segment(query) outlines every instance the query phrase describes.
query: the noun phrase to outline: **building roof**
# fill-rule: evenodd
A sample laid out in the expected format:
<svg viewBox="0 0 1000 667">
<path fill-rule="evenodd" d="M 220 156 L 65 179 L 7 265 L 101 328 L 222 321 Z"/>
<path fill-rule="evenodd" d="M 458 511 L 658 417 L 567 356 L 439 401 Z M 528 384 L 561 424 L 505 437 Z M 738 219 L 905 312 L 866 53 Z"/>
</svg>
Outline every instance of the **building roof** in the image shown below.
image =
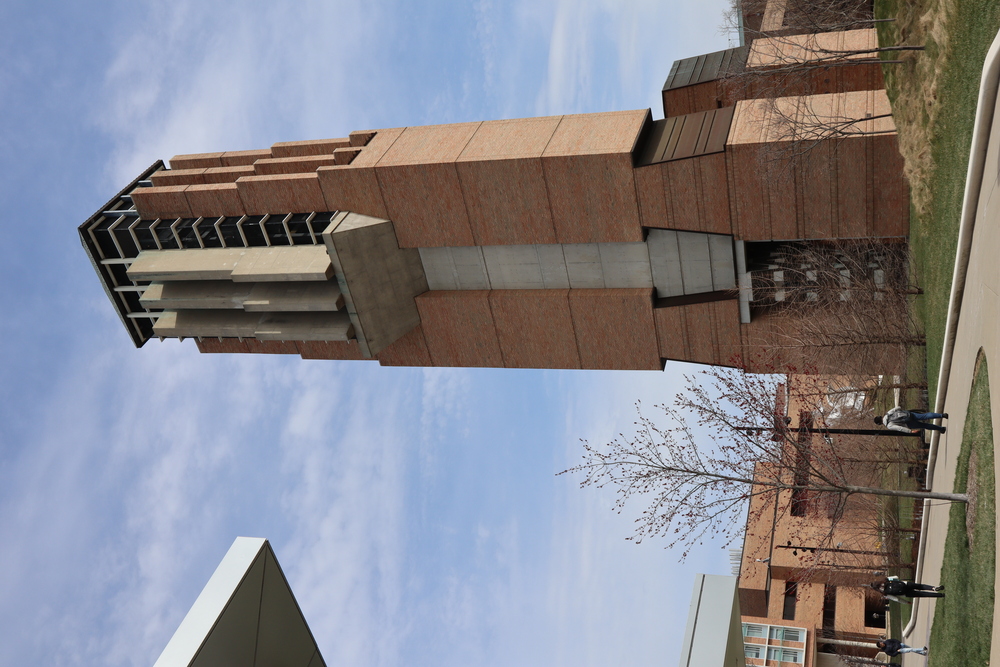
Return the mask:
<svg viewBox="0 0 1000 667">
<path fill-rule="evenodd" d="M 682 649 L 679 667 L 745 667 L 737 577 L 697 574 Z"/>
<path fill-rule="evenodd" d="M 161 654 L 153 667 L 207 667 L 236 664 L 254 667 L 272 665 L 284 665 L 290 667 L 325 667 L 325 663 L 272 550 L 266 539 L 238 536 Z"/>
</svg>

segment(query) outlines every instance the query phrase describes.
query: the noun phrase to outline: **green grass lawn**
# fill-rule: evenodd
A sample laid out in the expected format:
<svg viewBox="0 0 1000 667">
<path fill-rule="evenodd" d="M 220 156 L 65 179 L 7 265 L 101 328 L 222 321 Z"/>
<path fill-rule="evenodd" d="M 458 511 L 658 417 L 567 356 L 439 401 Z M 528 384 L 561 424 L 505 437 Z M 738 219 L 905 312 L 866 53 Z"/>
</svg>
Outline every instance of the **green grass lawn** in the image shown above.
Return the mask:
<svg viewBox="0 0 1000 667">
<path fill-rule="evenodd" d="M 878 24 L 880 46 L 904 44 L 926 46 L 923 52 L 883 54 L 888 59 L 904 59 L 904 64 L 885 64 L 886 84 L 900 136 L 900 144 L 910 178 L 913 201 L 910 237 L 918 280 L 925 293 L 915 303 L 927 337 L 926 363 L 931 402 L 936 392 L 960 218 L 980 78 L 985 55 L 1000 26 L 1000 4 L 994 0 L 875 0 L 876 17 L 897 20 Z"/>
<path fill-rule="evenodd" d="M 955 482 L 955 491 L 968 493 L 975 498 L 968 506 L 956 502 L 951 508 L 941 581 L 945 585 L 947 597 L 938 603 L 934 617 L 930 645 L 930 665 L 936 666 L 989 665 L 992 632 L 996 557 L 995 548 L 995 484 L 993 442 L 988 379 L 985 359 L 981 355 L 973 385 Z"/>
</svg>

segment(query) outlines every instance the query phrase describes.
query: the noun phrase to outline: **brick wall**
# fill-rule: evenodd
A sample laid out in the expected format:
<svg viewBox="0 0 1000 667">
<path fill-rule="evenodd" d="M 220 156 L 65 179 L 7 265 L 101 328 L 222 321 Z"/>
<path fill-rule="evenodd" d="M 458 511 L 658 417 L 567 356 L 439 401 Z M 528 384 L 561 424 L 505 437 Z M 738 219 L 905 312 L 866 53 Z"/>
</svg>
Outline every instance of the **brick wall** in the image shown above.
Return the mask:
<svg viewBox="0 0 1000 667">
<path fill-rule="evenodd" d="M 154 187 L 137 189 L 133 198 L 143 218 L 158 218 L 346 210 L 393 220 L 401 247 L 642 241 L 642 234 L 631 154 L 649 114 L 648 110 L 389 129 L 357 134 L 371 137 L 367 145 L 353 145 L 346 139 L 278 143 L 269 150 L 175 156 L 170 162 L 175 169 L 158 172 L 151 178 Z"/>
<path fill-rule="evenodd" d="M 636 189 L 638 193 L 642 226 L 712 233 L 733 234 L 733 226 L 730 211 L 730 196 L 727 177 L 725 152 L 688 158 L 635 168 Z"/>
<path fill-rule="evenodd" d="M 503 361 L 487 290 L 470 291 L 429 291 L 415 298 L 432 366 L 444 366 L 504 367 Z"/>
<path fill-rule="evenodd" d="M 378 353 L 376 357 L 382 366 L 412 366 L 425 367 L 433 365 L 423 332 L 422 326 L 418 325 L 385 348 Z"/>
<path fill-rule="evenodd" d="M 660 370 L 662 366 L 657 343 L 652 304 L 652 291 L 647 289 L 580 289 L 570 291 L 569 298 L 582 368 L 609 369 L 637 369 Z"/>
<path fill-rule="evenodd" d="M 431 291 L 417 297 L 416 302 L 421 318 L 420 328 L 430 362 L 425 365 L 525 368 L 662 369 L 652 309 L 652 291 L 648 289 L 616 289 L 612 290 L 505 290 L 483 291 Z M 399 350 L 386 365 L 421 365 L 422 346 L 414 352 Z"/>
<path fill-rule="evenodd" d="M 581 364 L 569 295 L 571 290 L 492 290 L 490 294 L 490 305 L 505 367 L 512 368 L 580 368 Z"/>
<path fill-rule="evenodd" d="M 796 239 L 906 236 L 908 232 L 909 196 L 894 126 L 888 117 L 860 123 L 857 130 L 876 134 L 794 143 L 782 139 L 789 127 L 766 103 L 755 102 L 738 105 L 725 155 L 735 235 L 746 240 L 789 240 Z M 806 102 L 818 113 L 840 118 L 862 118 L 867 114 L 880 116 L 890 111 L 884 90 L 815 96 Z"/>
<path fill-rule="evenodd" d="M 660 357 L 666 359 L 737 367 L 742 362 L 743 346 L 739 320 L 739 309 L 737 299 L 659 308 L 653 310 Z"/>
</svg>

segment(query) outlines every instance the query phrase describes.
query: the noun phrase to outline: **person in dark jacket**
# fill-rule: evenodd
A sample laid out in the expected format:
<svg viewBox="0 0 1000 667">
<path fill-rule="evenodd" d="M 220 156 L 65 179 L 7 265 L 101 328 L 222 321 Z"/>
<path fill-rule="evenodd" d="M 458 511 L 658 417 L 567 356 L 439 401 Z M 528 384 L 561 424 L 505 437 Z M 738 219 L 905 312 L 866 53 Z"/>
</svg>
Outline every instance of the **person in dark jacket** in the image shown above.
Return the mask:
<svg viewBox="0 0 1000 667">
<path fill-rule="evenodd" d="M 916 653 L 925 656 L 927 655 L 927 647 L 920 648 L 910 647 L 896 639 L 888 638 L 890 639 L 880 640 L 876 642 L 876 646 L 885 652 L 888 656 L 893 657 L 903 653 Z"/>
<path fill-rule="evenodd" d="M 884 425 L 887 429 L 916 434 L 923 429 L 927 429 L 946 433 L 946 427 L 924 422 L 924 420 L 943 419 L 948 419 L 948 413 L 937 413 L 929 412 L 923 413 L 904 409 L 900 406 L 896 406 L 885 415 L 874 418 L 874 422 L 879 425 Z"/>
<path fill-rule="evenodd" d="M 894 596 L 903 596 L 912 598 L 929 597 L 941 598 L 946 596 L 943 592 L 944 587 L 904 581 L 895 576 L 891 576 L 879 582 L 876 582 L 871 585 L 874 589 L 879 591 L 886 597 L 895 601 L 900 601 Z"/>
</svg>

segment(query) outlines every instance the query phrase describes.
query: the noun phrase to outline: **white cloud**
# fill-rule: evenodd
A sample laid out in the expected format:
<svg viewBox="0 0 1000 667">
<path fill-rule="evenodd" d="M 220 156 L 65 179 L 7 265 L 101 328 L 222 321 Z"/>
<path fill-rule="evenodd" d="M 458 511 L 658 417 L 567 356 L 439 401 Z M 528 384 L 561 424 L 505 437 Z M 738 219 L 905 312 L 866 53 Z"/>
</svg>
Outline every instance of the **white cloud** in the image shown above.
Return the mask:
<svg viewBox="0 0 1000 667">
<path fill-rule="evenodd" d="M 658 94 L 674 60 L 726 48 L 729 44 L 716 32 L 726 3 L 722 0 L 694 3 L 665 3 L 654 0 L 553 0 L 554 15 L 533 14 L 536 20 L 551 21 L 547 73 L 536 102 L 538 114 L 567 113 L 649 107 L 658 115 L 663 115 Z"/>
<path fill-rule="evenodd" d="M 287 549 L 280 551 L 291 582 L 329 664 L 398 665 L 400 635 L 408 620 L 400 617 L 406 535 L 407 451 L 415 447 L 417 439 L 403 426 L 415 415 L 399 411 L 404 396 L 386 387 L 352 384 L 351 391 L 333 401 L 321 382 L 309 382 L 291 393 L 294 413 L 282 438 L 285 471 L 293 483 L 285 487 L 283 504 L 292 529 Z M 368 381 L 382 386 L 378 378 L 368 375 Z M 299 377 L 318 374 L 304 369 Z"/>
<path fill-rule="evenodd" d="M 379 75 L 380 51 L 372 46 L 393 29 L 390 13 L 382 13 L 383 5 L 350 0 L 297 2 L 293 12 L 285 3 L 204 2 L 193 0 L 162 0 L 152 3 L 143 24 L 131 27 L 106 78 L 106 103 L 98 123 L 116 136 L 119 146 L 109 178 L 115 183 L 127 182 L 152 161 L 179 153 L 268 147 L 273 141 L 338 136 L 369 126 L 365 121 L 372 98 L 390 94 L 391 89 Z"/>
</svg>

